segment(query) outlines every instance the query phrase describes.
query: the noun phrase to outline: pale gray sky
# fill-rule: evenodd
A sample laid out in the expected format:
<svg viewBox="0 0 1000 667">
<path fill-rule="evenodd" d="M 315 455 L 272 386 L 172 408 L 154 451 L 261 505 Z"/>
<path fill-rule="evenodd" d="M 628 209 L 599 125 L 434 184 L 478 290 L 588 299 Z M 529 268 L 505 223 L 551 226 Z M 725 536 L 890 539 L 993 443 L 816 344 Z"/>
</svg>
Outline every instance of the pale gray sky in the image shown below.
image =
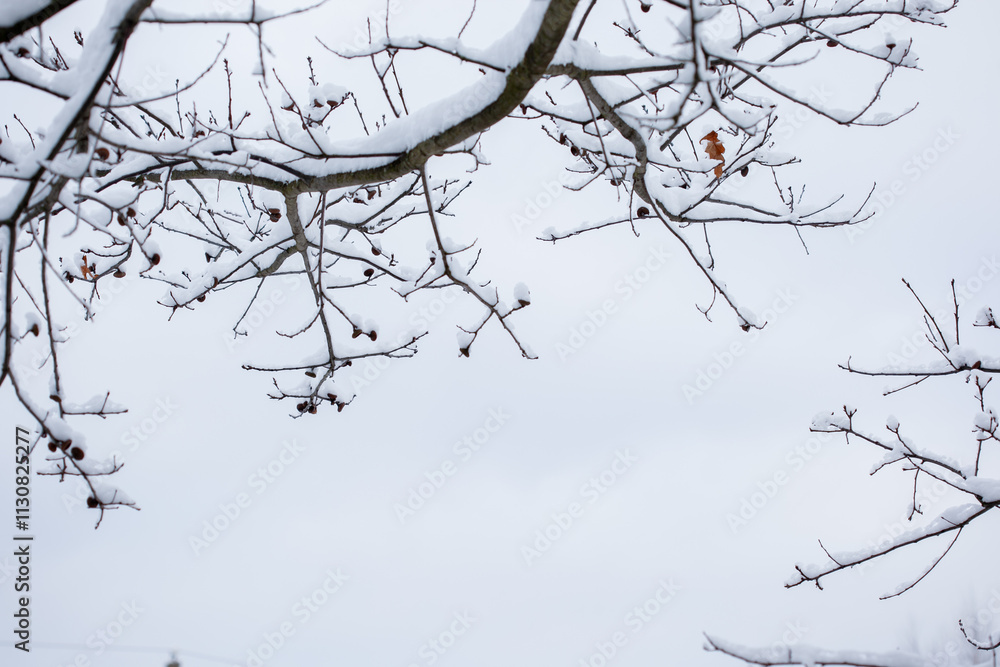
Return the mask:
<svg viewBox="0 0 1000 667">
<path fill-rule="evenodd" d="M 716 232 L 714 247 L 720 272 L 743 303 L 758 311 L 782 309 L 758 336 L 741 333 L 731 314 L 717 308 L 710 323 L 694 307 L 710 299 L 711 291 L 666 235 L 649 226 L 638 239 L 618 228 L 551 245 L 533 239 L 544 227 L 597 218 L 612 205 L 591 195 L 562 195 L 529 229 L 511 222 L 561 171 L 553 148 L 535 126 L 506 123 L 485 135 L 482 147 L 492 163 L 453 210 L 485 248 L 480 273 L 509 290 L 520 280 L 531 287 L 532 305 L 516 317 L 517 330 L 542 358 L 527 362 L 496 329 L 486 328 L 469 359 L 457 358 L 453 326 L 477 316 L 472 304 L 416 302 L 398 318 L 405 323 L 424 306 L 436 318 L 416 357 L 358 373 L 359 398 L 345 410 L 292 421 L 289 405 L 266 399 L 271 378 L 241 371 L 244 362 L 269 360 L 263 333 L 233 345 L 226 336 L 243 306 L 234 290 L 167 323 L 158 285 L 132 284 L 65 348 L 65 371 L 109 390 L 130 408 L 126 416 L 86 425 L 92 453 L 120 451 L 127 464 L 115 480 L 143 509 L 112 512 L 97 532 L 71 481 L 34 480 L 34 650 L 28 658 L 2 647 L 3 663 L 48 666 L 162 667 L 169 654 L 126 652 L 129 647 L 175 647 L 184 667 L 218 665 L 205 655 L 244 665 L 278 632 L 287 634 L 266 667 L 457 665 L 599 666 L 601 648 L 624 638 L 607 664 L 623 667 L 657 664 L 736 665 L 702 649 L 702 631 L 754 646 L 794 640 L 834 648 L 932 650 L 960 638 L 955 620 L 980 610 L 1000 588 L 995 569 L 996 536 L 969 531 L 932 575 L 902 598 L 880 602 L 877 596 L 916 576 L 937 552 L 937 545 L 828 579 L 824 588 L 782 588 L 795 563 L 825 560 L 816 538 L 835 549 L 863 548 L 893 529 L 907 505 L 910 478 L 895 470 L 868 477 L 876 453 L 837 440 L 809 442 L 812 415 L 852 402 L 871 431 L 894 413 L 916 439 L 968 438 L 974 404 L 960 378 L 882 399 L 882 382 L 850 376 L 835 367 L 849 356 L 881 366 L 921 329 L 920 313 L 899 279 L 905 276 L 937 310 L 948 307 L 950 278 L 971 291 L 964 314 L 1000 301 L 1000 281 L 971 282 L 1000 246 L 995 203 L 996 108 L 993 37 L 1000 6 L 968 2 L 948 15 L 949 28 L 916 30 L 922 72 L 900 72 L 883 97 L 887 109 L 919 108 L 889 128 L 841 129 L 817 119 L 791 119 L 786 148 L 804 159 L 794 172 L 815 197 L 842 192 L 861 202 L 873 182 L 886 203 L 896 180 L 898 194 L 877 221 L 861 230 L 807 231 L 808 257 L 792 231 L 732 227 Z M 521 10 L 480 2 L 484 15 L 468 29 L 475 38 L 516 21 Z M 736 531 L 729 516 L 777 475 L 787 481 Z M 717 363 L 730 366 L 690 403 L 682 390 Z M 5 385 L 0 394 L 5 426 L 31 425 Z M 468 4 L 439 1 L 435 9 L 407 10 L 431 26 Z M 245 506 L 215 538 L 203 528 L 240 500 Z M 274 41 L 293 54 L 308 51 L 296 34 L 274 27 Z M 402 523 L 397 509 L 414 489 L 430 497 Z M 348 41 L 365 12 L 352 6 L 336 26 Z M 118 619 L 131 621 L 105 652 L 97 633 L 115 631 Z M 559 355 L 574 333 L 592 333 L 573 355 Z M 10 576 L 1 572 L 4 611 L 13 609 Z M 847 72 L 830 74 L 833 93 L 852 85 Z M 212 51 L 207 41 L 184 49 L 185 58 Z M 175 51 L 162 57 L 170 72 L 182 29 L 172 28 Z M 615 290 L 619 281 L 646 279 L 636 291 Z M 12 498 L 10 474 L 3 475 L 0 496 Z M 725 356 L 735 341 L 744 351 L 729 364 Z M 661 247 L 671 257 L 663 264 L 650 251 Z M 915 169 L 914 155 L 934 164 Z"/>
</svg>

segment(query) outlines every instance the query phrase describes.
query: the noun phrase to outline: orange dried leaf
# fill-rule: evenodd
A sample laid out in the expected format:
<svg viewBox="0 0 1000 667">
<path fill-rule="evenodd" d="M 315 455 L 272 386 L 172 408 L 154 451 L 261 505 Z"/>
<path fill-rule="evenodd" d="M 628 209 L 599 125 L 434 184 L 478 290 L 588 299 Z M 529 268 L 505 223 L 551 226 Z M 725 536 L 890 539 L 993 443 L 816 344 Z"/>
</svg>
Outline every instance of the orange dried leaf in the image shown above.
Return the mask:
<svg viewBox="0 0 1000 667">
<path fill-rule="evenodd" d="M 715 177 L 721 177 L 725 160 L 723 156 L 725 148 L 721 142 L 716 131 L 712 131 L 700 140 L 706 142 L 705 151 L 709 158 L 719 160 L 720 164 L 715 167 L 714 171 Z"/>
</svg>

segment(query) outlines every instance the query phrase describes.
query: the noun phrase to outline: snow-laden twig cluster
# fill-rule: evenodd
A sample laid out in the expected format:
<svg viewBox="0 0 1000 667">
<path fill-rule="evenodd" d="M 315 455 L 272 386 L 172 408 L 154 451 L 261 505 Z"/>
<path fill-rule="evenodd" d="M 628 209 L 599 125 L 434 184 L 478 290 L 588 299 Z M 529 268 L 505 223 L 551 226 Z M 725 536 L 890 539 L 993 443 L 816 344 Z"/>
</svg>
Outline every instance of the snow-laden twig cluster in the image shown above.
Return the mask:
<svg viewBox="0 0 1000 667">
<path fill-rule="evenodd" d="M 977 408 L 971 426 L 972 439 L 947 449 L 922 445 L 919 437 L 909 435 L 896 417 L 887 418 L 883 433 L 869 431 L 857 425 L 857 409 L 846 404 L 838 411 L 817 415 L 810 430 L 815 432 L 843 434 L 847 442 L 862 442 L 881 450 L 884 454 L 871 471 L 872 475 L 898 463 L 902 471 L 912 475 L 912 493 L 907 512 L 909 522 L 927 511 L 920 499 L 928 497 L 925 487 L 939 484 L 954 500 L 927 520 L 885 536 L 875 545 L 851 551 L 831 551 L 820 541 L 820 547 L 829 560 L 816 564 L 796 564 L 795 573 L 785 585 L 790 588 L 810 581 L 821 589 L 825 577 L 867 564 L 925 541 L 940 543 L 940 551 L 917 577 L 903 582 L 880 598 L 886 599 L 902 595 L 924 580 L 943 560 L 966 529 L 985 529 L 984 516 L 995 516 L 1000 505 L 1000 469 L 996 468 L 999 443 L 997 410 L 987 403 L 987 389 L 1000 371 L 1000 359 L 962 345 L 962 322 L 954 280 L 952 284 L 953 313 L 933 315 L 908 282 L 903 281 L 923 311 L 924 335 L 938 359 L 929 363 L 873 369 L 858 368 L 849 361 L 841 367 L 853 374 L 894 379 L 903 383 L 885 390 L 885 396 L 909 389 L 927 380 L 958 376 L 973 389 L 972 396 Z M 877 654 L 827 650 L 798 646 L 780 654 L 709 638 L 707 647 L 758 665 L 870 665 L 883 667 L 932 663 L 923 657 L 899 653 Z M 971 630 L 959 619 L 959 628 L 970 646 L 979 651 L 992 651 L 1000 647 L 993 635 Z M 981 309 L 971 326 L 998 330 L 991 308 Z M 991 659 L 984 656 L 968 664 L 984 664 Z"/>
<path fill-rule="evenodd" d="M 845 209 L 838 193 L 813 200 L 779 174 L 797 158 L 780 150 L 774 127 L 784 109 L 799 107 L 843 125 L 883 125 L 900 116 L 875 108 L 893 71 L 917 66 L 910 42 L 880 30 L 886 22 L 939 24 L 955 1 L 797 0 L 657 1 L 551 0 L 530 3 L 514 29 L 485 46 L 467 42 L 466 31 L 478 18 L 475 2 L 454 36 L 401 34 L 386 10 L 368 22 L 364 44 L 332 44 L 321 35 L 303 37 L 317 48 L 293 77 L 267 38 L 283 19 L 326 10 L 325 3 L 280 15 L 238 0 L 199 14 L 175 9 L 169 0 L 108 0 L 94 30 L 64 35 L 49 28 L 72 1 L 52 0 L 39 9 L 0 12 L 0 86 L 10 98 L 27 90 L 54 118 L 40 134 L 17 115 L 0 142 L 0 217 L 4 287 L 1 383 L 9 381 L 38 426 L 55 475 L 80 475 L 91 488 L 89 504 L 103 511 L 132 501 L 98 481 L 121 463 L 94 464 L 73 418 L 83 413 L 107 417 L 122 410 L 104 393 L 85 401 L 69 394 L 58 357 L 75 317 L 87 322 L 100 308 L 101 297 L 123 281 L 142 279 L 165 287 L 160 302 L 173 315 L 210 305 L 220 293 L 248 289 L 251 295 L 232 333 L 245 335 L 244 322 L 274 285 L 296 284 L 296 320 L 275 332 L 296 345 L 297 362 L 247 364 L 245 368 L 274 375 L 272 398 L 294 402 L 296 417 L 350 405 L 355 393 L 338 378 L 358 359 L 409 357 L 426 331 L 380 332 L 384 295 L 406 299 L 418 292 L 457 288 L 482 314 L 459 326 L 457 354 L 467 356 L 483 330 L 507 335 L 524 358 L 535 356 L 515 331 L 511 316 L 530 304 L 528 289 L 518 286 L 511 301 L 477 266 L 484 248 L 463 236 L 450 206 L 488 164 L 479 139 L 501 122 L 530 123 L 564 150 L 567 190 L 601 189 L 621 205 L 622 215 L 542 232 L 548 242 L 623 223 L 676 241 L 703 275 L 712 294 L 705 315 L 721 301 L 745 331 L 764 324 L 737 299 L 718 272 L 711 247 L 720 222 L 819 228 L 858 223 L 866 218 L 864 195 Z M 149 30 L 183 33 L 194 25 L 220 31 L 219 47 L 195 73 L 182 79 L 153 70 L 138 78 L 126 65 L 144 58 L 141 36 Z M 849 110 L 793 89 L 782 73 L 830 54 L 858 58 L 860 79 L 870 76 L 870 94 Z M 400 64 L 434 57 L 443 75 L 465 83 L 431 101 Z M 771 201 L 751 201 L 733 184 L 758 181 L 774 187 Z M 252 54 L 230 45 L 243 30 L 253 35 Z M 234 64 L 255 62 L 250 83 Z"/>
</svg>

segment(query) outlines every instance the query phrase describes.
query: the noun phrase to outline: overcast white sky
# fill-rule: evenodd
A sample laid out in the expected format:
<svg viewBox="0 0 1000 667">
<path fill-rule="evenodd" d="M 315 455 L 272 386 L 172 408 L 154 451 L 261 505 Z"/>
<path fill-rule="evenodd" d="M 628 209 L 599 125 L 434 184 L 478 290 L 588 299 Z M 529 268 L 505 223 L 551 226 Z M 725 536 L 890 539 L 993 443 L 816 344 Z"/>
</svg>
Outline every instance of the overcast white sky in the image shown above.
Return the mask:
<svg viewBox="0 0 1000 667">
<path fill-rule="evenodd" d="M 997 255 L 995 35 L 1000 5 L 966 2 L 947 17 L 949 28 L 915 31 L 922 72 L 900 72 L 882 97 L 886 109 L 919 108 L 889 128 L 844 130 L 817 119 L 791 120 L 785 149 L 804 158 L 793 174 L 816 196 L 843 192 L 860 202 L 874 182 L 883 198 L 899 180 L 894 203 L 867 229 L 805 233 L 809 256 L 792 231 L 732 227 L 716 232 L 714 247 L 720 272 L 743 303 L 761 313 L 777 301 L 783 308 L 757 336 L 742 333 L 731 314 L 717 309 L 710 323 L 697 310 L 712 294 L 667 235 L 649 225 L 638 239 L 622 228 L 550 245 L 533 239 L 543 228 L 597 218 L 614 203 L 563 194 L 531 227 L 518 229 L 511 219 L 561 174 L 556 150 L 535 125 L 506 123 L 486 134 L 482 146 L 491 163 L 453 210 L 485 247 L 480 273 L 509 290 L 519 280 L 531 287 L 532 305 L 515 317 L 518 331 L 541 358 L 527 362 L 499 331 L 488 327 L 467 359 L 457 357 L 453 327 L 478 315 L 471 303 L 421 304 L 436 316 L 417 356 L 370 372 L 357 400 L 345 410 L 292 420 L 289 405 L 266 399 L 270 377 L 242 372 L 241 363 L 269 361 L 264 334 L 232 344 L 230 328 L 244 305 L 234 291 L 167 323 L 158 285 L 132 284 L 65 348 L 66 373 L 88 377 L 91 392 L 108 389 L 130 408 L 126 416 L 86 425 L 92 454 L 120 452 L 127 463 L 115 480 L 143 509 L 112 512 L 97 531 L 72 482 L 34 479 L 33 652 L 27 657 L 2 644 L 2 664 L 163 667 L 174 648 L 183 667 L 242 664 L 284 626 L 287 635 L 267 667 L 456 665 L 599 666 L 601 646 L 624 637 L 609 666 L 739 664 L 702 650 L 703 632 L 757 646 L 789 639 L 832 648 L 935 650 L 960 639 L 956 622 L 1000 598 L 995 524 L 968 531 L 933 574 L 902 598 L 879 602 L 879 595 L 918 575 L 942 545 L 919 548 L 866 570 L 829 577 L 824 588 L 782 588 L 797 563 L 825 560 L 816 538 L 841 551 L 868 546 L 900 521 L 912 478 L 894 470 L 869 477 L 876 453 L 835 439 L 810 445 L 812 416 L 852 403 L 870 431 L 893 413 L 922 444 L 971 441 L 972 392 L 958 378 L 882 398 L 882 382 L 848 375 L 835 366 L 849 357 L 882 366 L 922 329 L 920 314 L 899 279 L 906 277 L 936 311 L 948 307 L 950 279 L 970 288 L 969 317 L 982 305 L 1000 306 L 1000 280 L 969 283 Z M 468 28 L 473 41 L 515 23 L 525 3 L 479 2 L 483 13 Z M 417 31 L 467 11 L 467 3 L 438 1 L 400 15 Z M 249 502 L 219 535 L 195 553 L 190 542 L 244 493 Z M 442 470 L 453 473 L 402 523 L 394 506 Z M 683 393 L 738 341 L 744 351 L 692 402 Z M 746 523 L 734 529 L 729 517 L 776 475 L 785 480 Z M 524 551 L 575 502 L 578 516 L 529 564 Z M 171 73 L 183 30 L 146 28 L 147 48 L 173 39 L 160 64 Z M 0 392 L 4 428 L 32 425 L 6 385 Z M 366 13 L 353 6 L 329 21 L 348 42 Z M 136 617 L 106 651 L 97 636 L 109 630 L 130 605 Z M 294 25 L 273 33 L 275 47 L 306 53 Z M 0 569 L 6 624 L 14 607 L 10 573 Z M 559 355 L 575 332 L 592 333 L 574 355 Z M 852 85 L 850 70 L 826 82 L 834 94 Z M 9 464 L 0 478 L 0 498 L 13 498 Z M 615 290 L 620 281 L 647 279 L 637 291 Z M 934 163 L 914 171 L 913 157 L 923 155 Z M 433 640 L 450 646 L 431 661 Z M 323 602 L 312 610 L 300 605 L 303 597 Z M 397 318 L 419 316 L 415 302 Z M 614 313 L 594 316 L 610 299 Z M 189 51 L 211 51 L 207 38 Z M 264 482 L 259 469 L 281 472 Z M 808 461 L 793 453 L 809 445 Z"/>
</svg>

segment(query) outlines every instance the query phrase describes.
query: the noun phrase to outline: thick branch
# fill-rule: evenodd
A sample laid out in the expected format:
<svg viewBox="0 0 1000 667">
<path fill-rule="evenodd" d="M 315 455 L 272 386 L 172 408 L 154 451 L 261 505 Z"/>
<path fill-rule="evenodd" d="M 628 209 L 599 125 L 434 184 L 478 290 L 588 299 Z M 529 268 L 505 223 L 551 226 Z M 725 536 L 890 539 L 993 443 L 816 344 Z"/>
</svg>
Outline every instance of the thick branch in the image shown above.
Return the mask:
<svg viewBox="0 0 1000 667">
<path fill-rule="evenodd" d="M 7 42 L 17 36 L 22 34 L 27 31 L 37 27 L 67 7 L 79 0 L 51 0 L 46 6 L 32 14 L 9 26 L 4 27 L 0 27 L 0 42 Z"/>
<path fill-rule="evenodd" d="M 390 162 L 382 166 L 327 175 L 311 179 L 302 179 L 278 188 L 288 194 L 329 191 L 335 189 L 394 179 L 420 169 L 431 156 L 438 154 L 488 129 L 513 112 L 532 88 L 543 78 L 565 35 L 579 0 L 551 0 L 535 38 L 528 47 L 520 63 L 513 68 L 506 78 L 506 85 L 496 100 L 474 115 L 461 120 L 428 138 Z M 180 170 L 174 173 L 174 179 L 215 179 L 229 181 L 237 180 L 237 175 L 224 170 Z M 247 182 L 247 176 L 243 175 L 238 182 Z"/>
</svg>

